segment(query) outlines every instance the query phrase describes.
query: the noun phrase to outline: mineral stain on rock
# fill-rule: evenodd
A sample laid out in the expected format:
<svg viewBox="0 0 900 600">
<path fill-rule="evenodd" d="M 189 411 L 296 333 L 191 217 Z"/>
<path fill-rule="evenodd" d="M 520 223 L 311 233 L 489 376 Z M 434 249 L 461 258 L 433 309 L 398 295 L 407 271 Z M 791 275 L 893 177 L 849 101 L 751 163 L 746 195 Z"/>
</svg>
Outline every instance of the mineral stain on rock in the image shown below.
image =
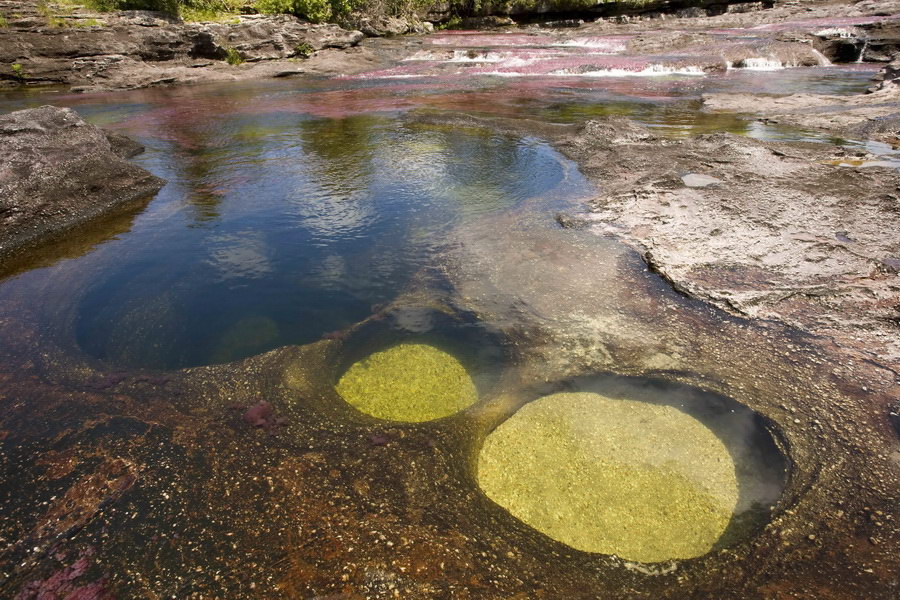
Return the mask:
<svg viewBox="0 0 900 600">
<path fill-rule="evenodd" d="M 616 555 L 629 560 L 650 562 L 697 557 L 710 551 L 728 526 L 738 501 L 739 492 L 734 462 L 725 445 L 699 421 L 673 407 L 580 392 L 551 394 L 526 405 L 487 437 L 478 459 L 478 482 L 485 494 L 519 519 L 552 538 L 583 551 Z"/>
<path fill-rule="evenodd" d="M 475 403 L 477 396 L 476 387 L 462 364 L 453 356 L 433 346 L 423 344 L 403 343 L 383 351 L 377 352 L 351 366 L 341 378 L 336 387 L 338 394 L 351 405 L 364 413 L 382 419 L 410 422 L 424 422 L 452 415 Z"/>
</svg>

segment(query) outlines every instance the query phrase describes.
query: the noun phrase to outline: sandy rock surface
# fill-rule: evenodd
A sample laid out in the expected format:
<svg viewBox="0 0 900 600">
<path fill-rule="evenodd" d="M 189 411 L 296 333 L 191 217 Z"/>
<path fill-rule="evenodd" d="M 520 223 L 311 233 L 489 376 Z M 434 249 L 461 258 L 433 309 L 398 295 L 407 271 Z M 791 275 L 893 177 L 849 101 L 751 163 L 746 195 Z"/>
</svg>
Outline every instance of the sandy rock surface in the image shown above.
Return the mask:
<svg viewBox="0 0 900 600">
<path fill-rule="evenodd" d="M 589 122 L 579 135 L 565 143 L 562 150 L 579 159 L 585 172 L 598 180 L 602 194 L 592 202 L 591 216 L 597 229 L 630 238 L 644 251 L 647 263 L 680 290 L 745 316 L 781 320 L 804 330 L 834 338 L 896 368 L 900 363 L 900 353 L 896 325 L 900 312 L 900 238 L 892 226 L 900 215 L 899 177 L 895 169 L 877 166 L 846 166 L 867 157 L 824 145 L 768 143 L 727 134 L 717 134 L 682 140 L 659 138 L 623 119 Z M 690 185 L 702 179 L 707 185 Z"/>
</svg>

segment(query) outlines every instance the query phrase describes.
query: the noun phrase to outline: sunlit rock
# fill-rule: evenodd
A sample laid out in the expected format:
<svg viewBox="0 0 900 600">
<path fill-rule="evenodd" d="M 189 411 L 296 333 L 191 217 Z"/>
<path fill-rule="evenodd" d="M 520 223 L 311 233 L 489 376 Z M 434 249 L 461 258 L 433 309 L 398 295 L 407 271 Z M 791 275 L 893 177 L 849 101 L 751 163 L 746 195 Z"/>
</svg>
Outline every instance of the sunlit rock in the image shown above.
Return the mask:
<svg viewBox="0 0 900 600">
<path fill-rule="evenodd" d="M 473 404 L 477 399 L 477 389 L 462 364 L 454 357 L 432 346 L 421 344 L 400 344 L 389 349 L 375 353 L 351 366 L 337 384 L 336 390 L 347 402 L 362 412 L 378 418 L 398 421 L 421 422 L 449 416 Z"/>
<path fill-rule="evenodd" d="M 733 461 L 725 445 L 699 421 L 671 406 L 609 398 L 593 393 L 562 393 L 543 397 L 522 408 L 487 437 L 478 460 L 478 481 L 485 494 L 518 518 L 552 538 L 584 551 L 618 555 L 625 559 L 647 562 L 696 557 L 711 550 L 729 523 L 738 500 L 738 485 Z"/>
</svg>

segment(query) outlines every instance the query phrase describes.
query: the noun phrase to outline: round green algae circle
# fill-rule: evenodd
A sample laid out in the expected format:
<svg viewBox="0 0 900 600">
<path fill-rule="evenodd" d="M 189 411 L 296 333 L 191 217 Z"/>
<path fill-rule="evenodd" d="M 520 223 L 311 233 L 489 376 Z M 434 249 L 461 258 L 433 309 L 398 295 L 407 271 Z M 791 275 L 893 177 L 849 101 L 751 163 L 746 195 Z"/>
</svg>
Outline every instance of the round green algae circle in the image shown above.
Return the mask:
<svg viewBox="0 0 900 600">
<path fill-rule="evenodd" d="M 594 393 L 558 393 L 541 398 L 523 407 L 488 436 L 478 458 L 478 483 L 487 496 L 522 521 L 554 539 L 582 551 L 617 555 L 628 560 L 651 562 L 695 557 L 709 552 L 730 521 L 739 496 L 734 461 L 723 443 L 704 424 L 671 406 L 605 397 Z"/>
<path fill-rule="evenodd" d="M 383 351 L 375 353 L 351 366 L 341 378 L 336 386 L 338 394 L 352 406 L 364 413 L 381 419 L 410 422 L 428 421 L 452 415 L 474 404 L 477 399 L 477 390 L 463 365 L 451 355 L 430 345 L 406 343 L 398 345 Z"/>
</svg>

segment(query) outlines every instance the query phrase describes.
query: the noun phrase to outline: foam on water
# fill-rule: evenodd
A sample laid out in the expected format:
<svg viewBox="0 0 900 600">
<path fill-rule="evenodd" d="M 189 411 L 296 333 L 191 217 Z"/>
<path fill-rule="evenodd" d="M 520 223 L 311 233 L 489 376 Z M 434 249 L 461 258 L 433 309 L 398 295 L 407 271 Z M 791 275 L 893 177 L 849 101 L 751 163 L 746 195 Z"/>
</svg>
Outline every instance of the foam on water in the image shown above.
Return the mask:
<svg viewBox="0 0 900 600">
<path fill-rule="evenodd" d="M 581 48 L 594 50 L 597 53 L 615 54 L 624 52 L 627 48 L 627 44 L 628 38 L 594 37 L 587 37 L 583 38 L 576 38 L 553 44 L 554 47 L 567 48 Z"/>
<path fill-rule="evenodd" d="M 735 65 L 729 64 L 729 68 L 734 68 L 757 71 L 774 71 L 786 68 L 786 65 L 777 59 L 762 57 L 755 57 L 751 58 L 746 58 Z"/>
<path fill-rule="evenodd" d="M 652 65 L 640 70 L 616 69 L 604 69 L 593 71 L 588 71 L 577 73 L 564 73 L 566 72 L 553 73 L 553 75 L 560 76 L 601 77 L 649 77 L 672 76 L 704 76 L 707 74 L 699 67 L 694 66 L 674 67 L 663 65 Z"/>
</svg>

